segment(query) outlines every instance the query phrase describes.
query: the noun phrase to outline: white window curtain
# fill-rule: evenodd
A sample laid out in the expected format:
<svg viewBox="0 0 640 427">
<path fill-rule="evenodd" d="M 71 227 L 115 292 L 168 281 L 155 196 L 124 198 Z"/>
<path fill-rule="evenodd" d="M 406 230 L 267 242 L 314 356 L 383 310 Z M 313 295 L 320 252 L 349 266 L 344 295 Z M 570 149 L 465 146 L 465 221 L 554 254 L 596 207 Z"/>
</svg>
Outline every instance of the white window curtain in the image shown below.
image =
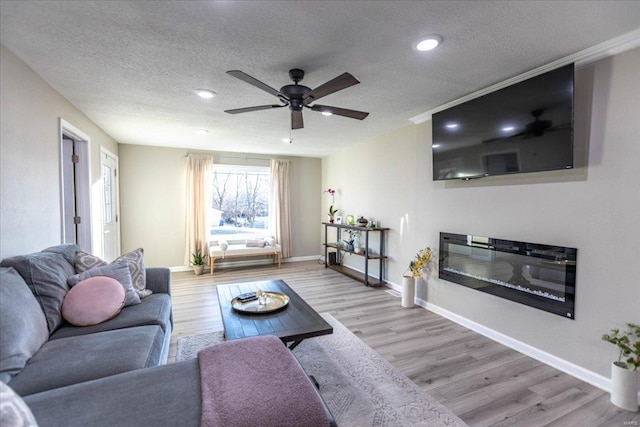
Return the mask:
<svg viewBox="0 0 640 427">
<path fill-rule="evenodd" d="M 186 207 L 185 211 L 186 215 L 185 222 L 186 226 L 185 247 L 185 265 L 189 265 L 193 254 L 199 251 L 205 258 L 208 263 L 208 258 L 209 224 L 207 223 L 208 211 L 211 206 L 211 176 L 213 165 L 213 158 L 208 156 L 187 155 L 186 184 Z"/>
<path fill-rule="evenodd" d="M 289 161 L 272 159 L 271 162 L 271 192 L 269 222 L 269 229 L 273 233 L 276 240 L 281 246 L 282 250 L 282 256 L 285 258 L 291 257 L 292 253 L 291 223 L 290 216 L 289 177 Z"/>
</svg>

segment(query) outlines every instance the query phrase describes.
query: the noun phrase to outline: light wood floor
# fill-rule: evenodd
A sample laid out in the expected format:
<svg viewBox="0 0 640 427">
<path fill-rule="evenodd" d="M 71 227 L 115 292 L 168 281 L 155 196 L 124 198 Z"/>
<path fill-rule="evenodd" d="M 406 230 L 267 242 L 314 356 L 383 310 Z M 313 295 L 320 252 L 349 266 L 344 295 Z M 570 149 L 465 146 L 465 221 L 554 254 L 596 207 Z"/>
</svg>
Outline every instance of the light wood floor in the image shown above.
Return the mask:
<svg viewBox="0 0 640 427">
<path fill-rule="evenodd" d="M 175 325 L 170 352 L 170 362 L 175 361 L 176 343 L 178 336 L 223 330 L 215 288 L 216 284 L 261 280 L 282 279 L 318 312 L 329 312 L 387 360 L 471 426 L 640 426 L 640 414 L 622 411 L 611 404 L 607 393 L 508 348 L 422 308 L 406 309 L 401 307 L 400 300 L 385 288 L 369 288 L 314 261 L 283 264 L 281 270 L 272 265 L 253 267 L 235 267 L 217 270 L 213 278 L 207 274 L 197 277 L 191 272 L 172 273 L 172 286 Z"/>
</svg>

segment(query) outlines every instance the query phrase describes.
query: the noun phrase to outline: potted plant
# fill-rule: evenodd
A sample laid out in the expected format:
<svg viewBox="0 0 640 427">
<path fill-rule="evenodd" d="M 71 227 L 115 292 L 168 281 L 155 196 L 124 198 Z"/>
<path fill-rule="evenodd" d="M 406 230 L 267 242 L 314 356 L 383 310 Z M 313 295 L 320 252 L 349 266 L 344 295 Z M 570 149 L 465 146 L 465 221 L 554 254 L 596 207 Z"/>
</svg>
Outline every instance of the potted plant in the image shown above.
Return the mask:
<svg viewBox="0 0 640 427">
<path fill-rule="evenodd" d="M 199 275 L 203 274 L 204 268 L 204 257 L 200 250 L 198 250 L 194 253 L 192 253 L 192 259 L 190 263 L 191 263 L 195 275 Z"/>
<path fill-rule="evenodd" d="M 406 308 L 411 308 L 414 306 L 415 296 L 415 280 L 418 278 L 423 279 L 424 270 L 427 268 L 433 257 L 432 251 L 430 247 L 425 248 L 420 250 L 410 262 L 408 268 L 403 275 L 402 290 L 402 306 Z"/>
<path fill-rule="evenodd" d="M 338 211 L 338 209 L 334 209 L 334 199 L 336 190 L 330 188 L 326 190 L 323 192 L 330 193 L 328 194 L 332 197 L 332 201 L 331 204 L 329 208 L 328 217 L 330 223 L 334 223 L 334 219 L 335 215 Z"/>
<path fill-rule="evenodd" d="M 618 360 L 612 363 L 611 394 L 611 402 L 615 405 L 623 409 L 633 412 L 638 412 L 638 376 L 640 365 L 640 326 L 633 323 L 626 323 L 627 331 L 621 331 L 618 329 L 612 329 L 610 333 L 602 336 L 603 340 L 611 343 L 617 346 L 619 350 Z"/>
</svg>

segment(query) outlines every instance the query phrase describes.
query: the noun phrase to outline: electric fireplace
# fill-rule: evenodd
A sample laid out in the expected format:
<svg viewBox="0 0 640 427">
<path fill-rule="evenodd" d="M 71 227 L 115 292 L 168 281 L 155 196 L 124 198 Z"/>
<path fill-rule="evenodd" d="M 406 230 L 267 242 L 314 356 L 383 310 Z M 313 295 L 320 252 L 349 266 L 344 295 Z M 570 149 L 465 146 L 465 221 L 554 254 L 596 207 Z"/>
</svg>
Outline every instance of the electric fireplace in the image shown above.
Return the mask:
<svg viewBox="0 0 640 427">
<path fill-rule="evenodd" d="M 440 232 L 439 266 L 439 278 L 461 285 L 568 318 L 574 319 L 575 288 L 577 249 L 573 248 L 484 237 Z"/>
</svg>

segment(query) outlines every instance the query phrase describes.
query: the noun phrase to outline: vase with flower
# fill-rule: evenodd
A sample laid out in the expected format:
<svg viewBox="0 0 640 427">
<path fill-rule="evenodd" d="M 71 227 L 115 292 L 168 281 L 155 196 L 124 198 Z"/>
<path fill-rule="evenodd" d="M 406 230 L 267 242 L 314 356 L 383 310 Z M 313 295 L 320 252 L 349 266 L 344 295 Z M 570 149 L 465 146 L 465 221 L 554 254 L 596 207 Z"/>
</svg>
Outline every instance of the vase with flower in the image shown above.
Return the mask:
<svg viewBox="0 0 640 427">
<path fill-rule="evenodd" d="M 335 220 L 335 215 L 338 211 L 339 210 L 334 208 L 334 199 L 336 190 L 330 188 L 324 191 L 324 192 L 329 194 L 331 196 L 332 200 L 331 204 L 329 208 L 328 215 L 329 222 L 333 224 Z"/>
<path fill-rule="evenodd" d="M 359 246 L 359 230 L 354 230 L 348 229 L 344 231 L 349 235 L 348 239 L 345 239 L 344 242 L 347 246 L 346 245 L 347 250 L 351 251 L 355 251 L 355 246 L 357 238 L 358 240 L 358 248 Z"/>
<path fill-rule="evenodd" d="M 406 308 L 413 308 L 415 301 L 415 283 L 416 279 L 424 279 L 424 271 L 428 269 L 429 264 L 433 257 L 433 253 L 430 247 L 425 248 L 420 250 L 410 262 L 408 268 L 403 275 L 402 295 L 401 302 L 402 306 Z"/>
</svg>

